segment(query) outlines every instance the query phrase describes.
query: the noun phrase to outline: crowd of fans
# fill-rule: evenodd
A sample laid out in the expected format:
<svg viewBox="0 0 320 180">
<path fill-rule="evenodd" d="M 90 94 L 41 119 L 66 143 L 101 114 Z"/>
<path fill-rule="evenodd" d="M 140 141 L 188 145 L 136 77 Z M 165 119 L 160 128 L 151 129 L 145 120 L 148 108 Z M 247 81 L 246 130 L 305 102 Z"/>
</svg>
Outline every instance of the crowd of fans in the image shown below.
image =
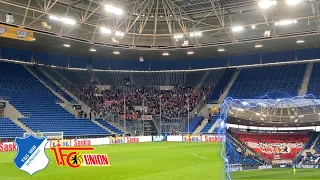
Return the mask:
<svg viewBox="0 0 320 180">
<path fill-rule="evenodd" d="M 300 152 L 307 141 L 308 139 L 308 135 L 306 134 L 295 134 L 285 135 L 281 134 L 281 135 L 277 134 L 273 135 L 267 134 L 240 133 L 235 133 L 236 136 L 249 147 L 253 149 L 255 151 L 260 154 L 266 159 L 276 159 L 274 160 L 281 159 L 291 159 L 291 160 Z"/>
<path fill-rule="evenodd" d="M 92 108 L 98 112 L 98 115 L 103 115 L 107 113 L 112 113 L 118 115 L 124 114 L 124 109 L 126 109 L 126 114 L 129 115 L 135 114 L 138 117 L 142 115 L 155 115 L 160 114 L 160 109 L 163 118 L 187 117 L 188 111 L 188 107 L 190 112 L 196 107 L 200 99 L 202 99 L 205 97 L 205 93 L 208 89 L 204 87 L 197 91 L 190 87 L 177 87 L 171 90 L 160 90 L 156 88 L 152 87 L 143 88 L 127 87 L 124 89 L 118 89 L 114 88 L 111 90 L 105 90 L 97 87 L 93 85 L 89 85 L 80 88 L 80 98 L 89 104 Z M 124 108 L 124 100 L 126 106 Z M 135 115 L 130 117 L 136 117 Z"/>
</svg>

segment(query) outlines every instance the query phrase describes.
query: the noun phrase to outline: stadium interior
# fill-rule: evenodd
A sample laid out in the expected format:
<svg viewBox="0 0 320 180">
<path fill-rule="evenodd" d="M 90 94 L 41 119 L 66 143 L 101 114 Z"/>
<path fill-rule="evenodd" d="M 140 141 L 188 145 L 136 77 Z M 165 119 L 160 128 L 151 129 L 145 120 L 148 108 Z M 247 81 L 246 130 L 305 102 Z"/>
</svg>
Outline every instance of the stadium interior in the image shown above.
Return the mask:
<svg viewBox="0 0 320 180">
<path fill-rule="evenodd" d="M 25 137 L 30 134 L 46 137 L 53 140 L 101 139 L 110 138 L 107 144 L 139 142 L 139 138 L 150 137 L 154 141 L 169 141 L 169 137 L 176 137 L 177 141 L 208 142 L 215 143 L 222 141 L 222 158 L 217 153 L 216 158 L 224 164 L 226 172 L 226 179 L 231 179 L 230 172 L 235 179 L 252 179 L 249 173 L 245 175 L 246 170 L 258 169 L 262 170 L 287 168 L 316 169 L 320 167 L 320 1 L 316 0 L 135 0 L 115 0 L 109 1 L 87 0 L 28 0 L 23 2 L 15 0 L 0 0 L 0 150 L 4 151 L 1 143 L 14 142 L 17 137 Z M 153 177 L 144 175 L 135 177 L 142 180 L 157 177 L 155 172 Z M 310 178 L 319 177 L 319 172 L 311 172 Z M 122 137 L 133 137 L 138 139 L 122 141 Z M 192 153 L 194 157 L 206 159 L 206 157 Z M 118 177 L 114 175 L 114 179 L 129 179 Z M 121 152 L 121 146 L 115 150 Z M 182 179 L 188 179 L 187 174 Z"/>
</svg>

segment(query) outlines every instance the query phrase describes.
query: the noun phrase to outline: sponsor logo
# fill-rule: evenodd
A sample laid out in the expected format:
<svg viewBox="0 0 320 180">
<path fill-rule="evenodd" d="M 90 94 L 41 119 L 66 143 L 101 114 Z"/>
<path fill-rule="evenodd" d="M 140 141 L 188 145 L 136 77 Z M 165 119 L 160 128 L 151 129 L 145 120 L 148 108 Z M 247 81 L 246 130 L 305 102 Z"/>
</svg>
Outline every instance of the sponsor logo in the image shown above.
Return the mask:
<svg viewBox="0 0 320 180">
<path fill-rule="evenodd" d="M 16 143 L 12 142 L 2 143 L 0 141 L 0 152 L 3 151 L 16 151 L 17 150 L 17 146 Z"/>
<path fill-rule="evenodd" d="M 29 34 L 30 33 L 25 31 L 19 30 L 17 30 L 17 37 L 20 38 L 26 38 Z"/>
<path fill-rule="evenodd" d="M 183 136 L 183 141 L 186 142 L 201 142 L 201 136 Z"/>
<path fill-rule="evenodd" d="M 153 141 L 157 142 L 162 141 L 166 138 L 163 136 L 153 136 L 152 139 L 153 137 Z"/>
<path fill-rule="evenodd" d="M 221 138 L 217 136 L 205 136 L 205 138 L 204 142 L 221 142 Z"/>
<path fill-rule="evenodd" d="M 51 145 L 50 143 L 51 147 L 59 147 L 57 146 L 62 147 L 70 147 L 71 145 L 70 140 L 51 140 Z"/>
<path fill-rule="evenodd" d="M 287 165 L 282 165 L 284 164 L 280 165 L 281 168 L 285 168 L 286 166 Z"/>
<path fill-rule="evenodd" d="M 49 160 L 45 153 L 45 147 L 48 141 L 46 138 L 42 137 L 42 138 L 36 137 L 32 135 L 32 134 L 25 138 L 16 138 L 15 143 L 17 144 L 18 150 L 17 154 L 13 161 L 16 167 L 21 170 L 26 172 L 30 175 L 32 175 L 36 172 L 45 169 L 49 162 Z"/>
<path fill-rule="evenodd" d="M 109 158 L 108 158 L 107 154 L 82 154 L 81 151 L 92 151 L 95 149 L 92 147 L 61 147 L 57 146 L 59 147 L 52 147 L 51 149 L 54 153 L 55 158 L 58 166 L 64 166 L 68 165 L 71 168 L 79 168 L 82 166 L 110 166 Z M 65 153 L 63 152 L 67 151 L 70 153 Z"/>
<path fill-rule="evenodd" d="M 3 27 L 0 27 L 0 35 L 1 35 L 7 31 L 7 28 Z"/>
<path fill-rule="evenodd" d="M 121 137 L 110 137 L 110 144 L 123 144 L 124 142 L 123 138 Z"/>
<path fill-rule="evenodd" d="M 91 146 L 91 140 L 81 139 L 74 139 L 74 146 Z"/>
<path fill-rule="evenodd" d="M 139 142 L 139 138 L 137 137 L 127 137 L 127 143 L 138 143 Z"/>
</svg>

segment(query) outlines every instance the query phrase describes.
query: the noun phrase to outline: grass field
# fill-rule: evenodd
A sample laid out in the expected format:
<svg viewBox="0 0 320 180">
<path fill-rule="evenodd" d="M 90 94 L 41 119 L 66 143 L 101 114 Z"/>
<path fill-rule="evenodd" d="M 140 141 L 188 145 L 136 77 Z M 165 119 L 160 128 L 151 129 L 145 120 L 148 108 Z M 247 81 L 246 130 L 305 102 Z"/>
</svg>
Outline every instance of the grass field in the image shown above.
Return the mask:
<svg viewBox="0 0 320 180">
<path fill-rule="evenodd" d="M 46 169 L 38 172 L 31 176 L 27 173 L 16 168 L 13 162 L 16 152 L 8 152 L 0 153 L 0 180 L 76 180 L 163 180 L 218 180 L 223 178 L 222 168 L 224 164 L 220 158 L 220 143 L 186 143 L 164 142 L 156 143 L 123 144 L 102 146 L 96 146 L 94 153 L 105 153 L 109 156 L 111 167 L 81 167 L 78 169 L 72 169 L 68 167 L 58 167 L 52 152 L 48 150 L 46 154 L 49 158 L 51 162 Z"/>
<path fill-rule="evenodd" d="M 291 179 L 312 180 L 316 179 L 320 179 L 320 170 L 318 169 L 296 169 L 296 173 L 294 176 L 292 168 L 280 168 L 278 169 L 259 170 L 241 171 L 240 171 L 232 173 L 233 180 L 238 179 L 258 180 L 262 180 L 285 179 L 287 180 Z"/>
</svg>

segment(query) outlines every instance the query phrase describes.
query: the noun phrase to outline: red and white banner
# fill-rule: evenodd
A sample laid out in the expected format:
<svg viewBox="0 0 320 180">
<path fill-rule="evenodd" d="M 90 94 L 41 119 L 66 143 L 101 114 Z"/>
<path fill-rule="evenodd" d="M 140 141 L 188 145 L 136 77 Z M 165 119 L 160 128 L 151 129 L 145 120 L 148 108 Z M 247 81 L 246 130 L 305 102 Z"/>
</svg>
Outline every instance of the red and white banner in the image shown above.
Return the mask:
<svg viewBox="0 0 320 180">
<path fill-rule="evenodd" d="M 126 137 L 125 142 L 126 143 L 139 143 L 139 137 L 128 137 L 130 136 Z"/>
<path fill-rule="evenodd" d="M 137 120 L 137 114 L 126 114 L 127 120 Z M 120 120 L 125 120 L 125 115 L 123 114 L 121 114 L 120 118 L 122 119 Z"/>
<path fill-rule="evenodd" d="M 221 142 L 221 138 L 217 135 L 204 135 L 206 136 L 202 136 L 202 142 Z"/>
<path fill-rule="evenodd" d="M 15 151 L 17 150 L 17 144 L 16 146 L 15 142 L 0 142 L 0 152 Z"/>
</svg>

